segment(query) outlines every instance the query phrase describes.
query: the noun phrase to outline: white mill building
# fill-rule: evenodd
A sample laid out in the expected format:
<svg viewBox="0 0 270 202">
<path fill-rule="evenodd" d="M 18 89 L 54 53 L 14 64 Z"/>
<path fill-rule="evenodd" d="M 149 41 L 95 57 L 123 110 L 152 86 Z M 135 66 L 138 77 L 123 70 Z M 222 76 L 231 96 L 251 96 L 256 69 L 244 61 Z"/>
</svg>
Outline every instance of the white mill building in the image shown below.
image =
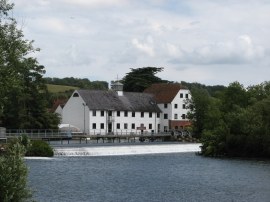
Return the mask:
<svg viewBox="0 0 270 202">
<path fill-rule="evenodd" d="M 112 134 L 151 133 L 163 132 L 172 129 L 179 129 L 190 124 L 188 120 L 186 120 L 187 109 L 185 109 L 185 99 L 190 98 L 190 92 L 179 84 L 154 84 L 142 93 L 130 92 L 123 92 L 123 85 L 117 82 L 112 85 L 112 90 L 107 91 L 97 90 L 75 90 L 64 107 L 62 113 L 62 124 L 70 124 L 80 128 L 81 131 L 88 134 L 101 134 L 99 135 Z"/>
</svg>

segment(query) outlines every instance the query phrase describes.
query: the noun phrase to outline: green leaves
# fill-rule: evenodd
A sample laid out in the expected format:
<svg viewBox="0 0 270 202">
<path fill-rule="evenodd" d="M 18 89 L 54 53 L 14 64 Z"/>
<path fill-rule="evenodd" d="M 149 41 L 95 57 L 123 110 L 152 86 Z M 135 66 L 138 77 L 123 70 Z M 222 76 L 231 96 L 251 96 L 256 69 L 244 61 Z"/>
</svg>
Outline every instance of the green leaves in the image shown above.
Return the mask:
<svg viewBox="0 0 270 202">
<path fill-rule="evenodd" d="M 189 116 L 193 122 L 194 132 L 201 135 L 202 149 L 202 153 L 207 156 L 217 156 L 222 155 L 233 156 L 270 157 L 270 87 L 269 82 L 265 82 L 259 85 L 253 86 L 246 89 L 240 84 L 238 82 L 234 82 L 228 86 L 228 87 L 216 94 L 215 98 L 211 97 L 205 90 L 197 88 L 191 89 L 192 99 L 190 106 L 195 106 L 191 109 L 191 113 Z"/>
<path fill-rule="evenodd" d="M 160 83 L 167 82 L 169 82 L 161 79 L 161 78 L 155 76 L 156 73 L 163 71 L 163 68 L 151 67 L 142 67 L 144 68 L 139 68 L 135 69 L 131 68 L 131 72 L 127 73 L 125 77 L 121 81 L 124 86 L 124 91 L 131 92 L 142 92 L 148 87 L 152 84 L 156 83 Z"/>
<path fill-rule="evenodd" d="M 29 56 L 29 54 L 38 50 L 33 47 L 33 41 L 26 40 L 21 30 L 17 29 L 17 24 L 15 20 L 9 17 L 9 12 L 13 7 L 13 5 L 9 4 L 5 0 L 1 0 L 0 3 L 0 124 L 7 128 L 43 128 L 48 126 L 50 116 L 54 115 L 48 115 L 47 107 L 46 95 L 47 89 L 42 75 L 45 73 L 44 67 L 38 63 L 37 59 Z M 53 125 L 49 125 L 50 128 L 56 128 L 58 123 L 53 123 Z"/>
<path fill-rule="evenodd" d="M 17 141 L 9 145 L 7 153 L 3 156 L 0 156 L 0 194 L 0 201 L 7 202 L 16 202 L 27 201 L 31 196 L 31 192 L 27 185 L 27 177 L 28 171 L 23 159 L 25 151 L 24 147 Z"/>
</svg>

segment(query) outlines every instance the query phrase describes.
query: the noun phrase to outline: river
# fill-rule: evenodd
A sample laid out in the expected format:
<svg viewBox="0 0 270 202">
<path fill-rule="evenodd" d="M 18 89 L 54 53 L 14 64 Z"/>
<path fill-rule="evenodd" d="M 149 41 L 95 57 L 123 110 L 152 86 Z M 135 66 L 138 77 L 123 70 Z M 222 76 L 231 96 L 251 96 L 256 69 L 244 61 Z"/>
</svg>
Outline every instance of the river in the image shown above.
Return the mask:
<svg viewBox="0 0 270 202">
<path fill-rule="evenodd" d="M 170 144 L 172 152 L 168 151 L 167 145 L 161 144 L 156 146 L 147 144 L 133 146 L 128 145 L 119 146 L 101 146 L 94 152 L 89 152 L 96 147 L 86 146 L 63 146 L 55 148 L 58 155 L 52 158 L 27 158 L 26 162 L 29 168 L 29 184 L 34 192 L 34 199 L 41 202 L 46 201 L 82 202 L 86 201 L 101 202 L 166 202 L 189 201 L 216 201 L 223 202 L 233 201 L 270 202 L 270 161 L 207 158 L 196 155 L 192 149 L 192 145 L 186 146 L 187 148 L 179 150 L 179 144 Z M 107 153 L 101 152 L 103 148 L 109 148 Z M 124 153 L 124 151 L 133 151 L 133 156 L 129 153 Z M 194 148 L 199 147 L 196 144 Z"/>
</svg>

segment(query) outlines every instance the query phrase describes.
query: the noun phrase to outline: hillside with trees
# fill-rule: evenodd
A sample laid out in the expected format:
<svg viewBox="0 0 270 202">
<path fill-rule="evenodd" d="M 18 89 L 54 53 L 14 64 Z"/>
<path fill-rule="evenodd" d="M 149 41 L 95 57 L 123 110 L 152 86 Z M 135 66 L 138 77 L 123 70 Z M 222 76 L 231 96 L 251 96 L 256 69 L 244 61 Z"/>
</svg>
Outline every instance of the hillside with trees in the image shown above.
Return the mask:
<svg viewBox="0 0 270 202">
<path fill-rule="evenodd" d="M 49 109 L 50 107 L 53 112 L 56 108 L 58 103 L 65 103 L 71 95 L 72 94 L 74 90 L 79 89 L 102 90 L 108 90 L 108 83 L 105 81 L 92 81 L 92 83 L 89 79 L 83 78 L 84 79 L 71 77 L 59 78 L 54 77 L 52 78 L 48 77 L 44 78 L 44 79 L 48 89 L 46 98 L 49 104 Z"/>
<path fill-rule="evenodd" d="M 61 85 L 66 86 L 70 86 L 77 87 L 81 89 L 88 89 L 103 90 L 107 90 L 108 88 L 108 83 L 105 81 L 92 81 L 92 83 L 89 79 L 85 78 L 81 79 L 81 78 L 68 77 L 62 78 L 58 78 L 52 77 L 54 78 L 47 77 L 45 78 L 44 78 L 46 83 L 48 84 Z"/>
</svg>

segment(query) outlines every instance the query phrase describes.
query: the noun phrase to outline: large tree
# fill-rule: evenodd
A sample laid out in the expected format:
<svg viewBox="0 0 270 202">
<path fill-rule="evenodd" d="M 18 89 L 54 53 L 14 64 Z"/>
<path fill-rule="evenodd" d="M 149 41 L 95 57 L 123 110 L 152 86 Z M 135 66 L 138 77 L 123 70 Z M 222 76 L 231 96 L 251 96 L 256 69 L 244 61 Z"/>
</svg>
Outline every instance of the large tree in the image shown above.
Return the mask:
<svg viewBox="0 0 270 202">
<path fill-rule="evenodd" d="M 194 124 L 194 133 L 201 135 L 202 149 L 202 154 L 209 156 L 223 155 L 232 156 L 259 157 L 270 157 L 270 99 L 269 82 L 265 82 L 259 85 L 253 86 L 246 89 L 239 82 L 233 82 L 225 89 L 219 93 L 215 98 L 210 96 L 205 92 L 201 90 L 191 91 L 193 94 L 192 101 L 190 106 L 195 107 L 191 111 L 190 117 Z"/>
<path fill-rule="evenodd" d="M 56 127 L 59 121 L 57 117 L 47 111 L 45 95 L 47 90 L 46 86 L 44 82 L 43 75 L 45 73 L 44 66 L 39 64 L 36 58 L 30 56 L 29 54 L 39 50 L 33 47 L 33 41 L 25 40 L 22 30 L 17 29 L 17 23 L 15 19 L 9 16 L 9 13 L 12 9 L 14 5 L 7 2 L 7 0 L 0 0 L 0 125 L 9 128 L 41 128 Z"/>
<path fill-rule="evenodd" d="M 163 69 L 161 66 L 160 68 L 154 67 L 142 67 L 144 68 L 139 68 L 135 69 L 131 68 L 131 72 L 127 73 L 125 77 L 122 80 L 122 82 L 124 86 L 124 91 L 133 92 L 142 92 L 148 87 L 152 84 L 157 83 L 161 83 L 168 82 L 167 80 L 163 80 L 155 75 L 160 72 L 164 70 Z"/>
</svg>

